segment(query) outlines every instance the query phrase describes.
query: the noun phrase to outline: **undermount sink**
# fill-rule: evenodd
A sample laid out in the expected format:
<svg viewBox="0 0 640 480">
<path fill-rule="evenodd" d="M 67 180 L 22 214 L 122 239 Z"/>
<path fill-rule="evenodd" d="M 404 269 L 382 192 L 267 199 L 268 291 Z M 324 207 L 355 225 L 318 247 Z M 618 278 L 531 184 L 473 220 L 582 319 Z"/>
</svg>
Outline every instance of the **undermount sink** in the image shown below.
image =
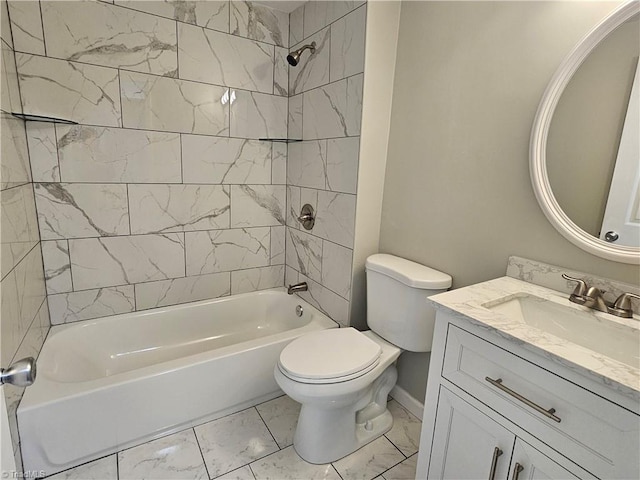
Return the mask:
<svg viewBox="0 0 640 480">
<path fill-rule="evenodd" d="M 483 307 L 506 316 L 512 320 L 522 323 L 598 353 L 635 368 L 640 368 L 640 329 L 625 324 L 624 320 L 609 319 L 610 315 L 577 307 L 567 306 L 539 297 L 523 293 L 510 296 L 506 298 L 486 303 Z M 636 319 L 628 319 L 626 323 L 637 321 Z"/>
</svg>

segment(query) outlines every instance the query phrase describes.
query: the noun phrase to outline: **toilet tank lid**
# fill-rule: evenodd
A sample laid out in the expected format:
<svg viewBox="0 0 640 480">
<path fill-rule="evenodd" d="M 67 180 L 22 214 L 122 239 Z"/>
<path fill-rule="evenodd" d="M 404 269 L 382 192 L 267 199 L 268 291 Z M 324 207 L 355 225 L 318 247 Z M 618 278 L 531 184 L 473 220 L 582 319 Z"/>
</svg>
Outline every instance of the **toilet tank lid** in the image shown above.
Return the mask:
<svg viewBox="0 0 640 480">
<path fill-rule="evenodd" d="M 452 279 L 450 275 L 412 261 L 392 255 L 386 254 L 375 254 L 368 257 L 366 261 L 366 270 L 373 271 L 386 275 L 399 281 L 408 286 L 421 289 L 446 289 L 451 287 Z"/>
</svg>

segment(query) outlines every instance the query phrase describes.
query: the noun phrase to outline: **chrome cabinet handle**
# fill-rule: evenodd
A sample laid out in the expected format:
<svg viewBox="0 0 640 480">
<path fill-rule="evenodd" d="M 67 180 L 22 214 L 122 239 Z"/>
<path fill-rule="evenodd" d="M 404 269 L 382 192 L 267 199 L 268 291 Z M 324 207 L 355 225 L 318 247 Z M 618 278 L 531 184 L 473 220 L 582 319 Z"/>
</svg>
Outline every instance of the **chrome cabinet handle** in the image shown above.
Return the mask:
<svg viewBox="0 0 640 480">
<path fill-rule="evenodd" d="M 513 397 L 540 413 L 560 424 L 561 420 L 558 416 L 554 415 L 556 411 L 553 407 L 547 410 L 540 406 L 518 393 L 503 385 L 501 377 L 495 380 L 487 376 L 485 380 L 497 388 Z"/>
<path fill-rule="evenodd" d="M 520 474 L 524 468 L 521 464 L 517 463 L 516 462 L 513 473 L 512 480 L 518 480 Z"/>
<path fill-rule="evenodd" d="M 504 453 L 503 452 L 499 447 L 495 447 L 493 453 L 490 471 L 489 474 L 489 480 L 494 480 L 496 472 L 498 457 L 502 455 Z"/>
</svg>

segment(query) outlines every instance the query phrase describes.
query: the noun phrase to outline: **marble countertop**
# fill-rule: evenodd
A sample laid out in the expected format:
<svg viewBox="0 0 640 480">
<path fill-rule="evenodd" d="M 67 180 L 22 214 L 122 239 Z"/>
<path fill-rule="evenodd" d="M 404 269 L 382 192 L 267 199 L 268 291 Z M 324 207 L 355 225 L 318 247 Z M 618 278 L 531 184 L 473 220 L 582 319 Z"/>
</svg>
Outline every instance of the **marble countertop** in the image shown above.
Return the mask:
<svg viewBox="0 0 640 480">
<path fill-rule="evenodd" d="M 640 365 L 634 367 L 613 359 L 605 355 L 568 341 L 495 311 L 486 307 L 524 294 L 543 298 L 571 309 L 578 310 L 594 316 L 598 322 L 609 321 L 614 322 L 623 329 L 628 329 L 630 335 L 637 335 L 640 330 L 640 322 L 637 314 L 631 319 L 624 319 L 592 310 L 569 302 L 567 294 L 509 277 L 503 277 L 436 295 L 428 298 L 436 307 L 510 340 L 515 341 L 528 349 L 581 374 L 606 385 L 629 398 L 640 401 Z"/>
</svg>

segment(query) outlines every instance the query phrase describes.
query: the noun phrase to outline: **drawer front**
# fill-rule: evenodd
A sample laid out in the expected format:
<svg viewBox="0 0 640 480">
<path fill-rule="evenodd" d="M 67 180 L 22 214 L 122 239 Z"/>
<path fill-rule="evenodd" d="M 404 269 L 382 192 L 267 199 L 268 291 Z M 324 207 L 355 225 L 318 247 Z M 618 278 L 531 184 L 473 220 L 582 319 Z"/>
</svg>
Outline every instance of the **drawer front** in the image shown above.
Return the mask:
<svg viewBox="0 0 640 480">
<path fill-rule="evenodd" d="M 564 379 L 453 325 L 449 325 L 442 376 L 593 474 L 601 478 L 640 479 L 640 417 Z"/>
</svg>

